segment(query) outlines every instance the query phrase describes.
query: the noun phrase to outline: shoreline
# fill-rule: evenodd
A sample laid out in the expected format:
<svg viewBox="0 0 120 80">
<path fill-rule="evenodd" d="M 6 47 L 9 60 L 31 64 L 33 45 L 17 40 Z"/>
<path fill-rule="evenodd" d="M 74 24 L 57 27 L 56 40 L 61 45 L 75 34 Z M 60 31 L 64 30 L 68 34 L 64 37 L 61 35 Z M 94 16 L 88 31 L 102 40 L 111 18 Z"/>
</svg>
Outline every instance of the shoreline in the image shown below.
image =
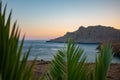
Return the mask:
<svg viewBox="0 0 120 80">
<path fill-rule="evenodd" d="M 100 44 L 102 42 L 76 42 L 74 43 L 81 44 Z M 45 42 L 49 43 L 68 43 L 68 41 L 55 41 L 54 41 L 49 40 Z"/>
<path fill-rule="evenodd" d="M 41 75 L 47 71 L 48 69 L 49 71 L 50 63 L 52 62 L 48 61 L 40 60 L 36 60 L 36 62 L 33 69 L 34 75 L 34 79 L 32 80 L 37 80 L 39 77 Z M 108 75 L 107 76 L 108 80 L 120 80 L 120 63 L 111 63 L 110 70 L 109 68 Z M 90 64 L 90 67 L 94 68 L 95 64 L 94 66 L 94 63 L 87 63 Z M 30 60 L 28 62 L 27 60 L 27 65 L 29 65 L 34 61 Z"/>
</svg>

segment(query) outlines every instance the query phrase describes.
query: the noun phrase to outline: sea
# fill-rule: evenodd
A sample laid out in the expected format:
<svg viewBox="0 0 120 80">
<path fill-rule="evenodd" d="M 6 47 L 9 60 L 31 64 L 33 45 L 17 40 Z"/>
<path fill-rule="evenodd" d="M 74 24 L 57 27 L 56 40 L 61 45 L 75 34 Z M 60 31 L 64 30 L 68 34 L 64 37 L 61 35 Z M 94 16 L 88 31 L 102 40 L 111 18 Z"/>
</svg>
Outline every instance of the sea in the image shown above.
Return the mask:
<svg viewBox="0 0 120 80">
<path fill-rule="evenodd" d="M 22 53 L 25 54 L 26 50 L 27 52 L 28 50 L 31 46 L 30 56 L 29 54 L 28 60 L 34 60 L 37 56 L 37 60 L 41 60 L 50 61 L 54 58 L 54 55 L 56 55 L 57 51 L 64 48 L 64 46 L 65 48 L 67 44 L 65 43 L 59 43 L 49 42 L 45 42 L 48 40 L 25 40 L 24 42 L 23 49 Z M 84 53 L 87 57 L 87 60 L 85 61 L 89 62 L 94 63 L 96 58 L 99 54 L 99 51 L 95 48 L 97 48 L 98 44 L 77 44 L 77 46 L 78 46 L 84 50 L 84 51 L 83 55 Z M 112 62 L 113 63 L 120 63 L 120 58 L 116 57 L 113 57 Z"/>
</svg>

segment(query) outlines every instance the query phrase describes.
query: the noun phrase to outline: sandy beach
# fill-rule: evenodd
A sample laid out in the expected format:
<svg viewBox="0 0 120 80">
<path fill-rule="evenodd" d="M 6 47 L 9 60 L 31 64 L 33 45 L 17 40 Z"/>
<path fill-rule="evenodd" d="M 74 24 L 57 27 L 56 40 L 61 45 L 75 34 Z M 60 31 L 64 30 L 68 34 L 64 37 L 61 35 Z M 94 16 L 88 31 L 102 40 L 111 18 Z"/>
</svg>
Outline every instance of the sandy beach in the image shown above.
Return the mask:
<svg viewBox="0 0 120 80">
<path fill-rule="evenodd" d="M 40 61 L 38 59 L 38 62 L 37 60 L 33 69 L 34 73 L 34 80 L 37 80 L 40 75 L 48 70 L 50 65 L 50 61 L 42 61 L 44 60 Z M 107 76 L 108 80 L 120 80 L 120 63 L 112 63 L 110 67 L 110 69 Z M 90 63 L 90 66 L 94 68 L 94 63 Z M 29 66 L 32 62 L 33 61 L 28 61 L 27 63 Z"/>
</svg>

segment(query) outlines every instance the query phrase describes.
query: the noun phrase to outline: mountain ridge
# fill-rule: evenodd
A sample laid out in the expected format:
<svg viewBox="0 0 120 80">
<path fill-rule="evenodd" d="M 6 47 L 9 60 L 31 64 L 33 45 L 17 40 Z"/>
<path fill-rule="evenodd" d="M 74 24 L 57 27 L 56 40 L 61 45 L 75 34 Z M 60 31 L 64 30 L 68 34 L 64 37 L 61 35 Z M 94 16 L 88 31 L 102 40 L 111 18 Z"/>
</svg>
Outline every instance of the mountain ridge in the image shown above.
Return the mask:
<svg viewBox="0 0 120 80">
<path fill-rule="evenodd" d="M 69 38 L 72 38 L 72 40 L 78 43 L 100 43 L 104 41 L 120 41 L 120 30 L 118 29 L 116 29 L 112 27 L 108 26 L 97 25 L 95 26 L 87 26 L 89 27 L 80 26 L 79 29 L 73 32 L 68 32 L 63 36 L 53 39 L 52 39 L 46 42 L 67 42 Z"/>
</svg>

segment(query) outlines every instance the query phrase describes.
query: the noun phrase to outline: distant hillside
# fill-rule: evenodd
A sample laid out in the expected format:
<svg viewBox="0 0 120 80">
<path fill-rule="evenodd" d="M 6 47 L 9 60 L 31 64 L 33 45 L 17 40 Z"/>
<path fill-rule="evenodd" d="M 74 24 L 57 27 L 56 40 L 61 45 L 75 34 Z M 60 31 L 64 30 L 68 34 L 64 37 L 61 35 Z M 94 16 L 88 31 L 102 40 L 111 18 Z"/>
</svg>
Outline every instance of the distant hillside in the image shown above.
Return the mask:
<svg viewBox="0 0 120 80">
<path fill-rule="evenodd" d="M 48 42 L 67 42 L 69 38 L 72 38 L 75 42 L 82 43 L 99 43 L 104 41 L 108 41 L 112 40 L 113 41 L 120 41 L 120 30 L 116 29 L 112 27 L 98 25 L 96 26 L 89 26 L 86 28 L 83 26 L 82 26 L 77 30 L 73 32 L 67 32 L 64 36 L 56 38 L 56 39 L 49 40 Z"/>
</svg>

